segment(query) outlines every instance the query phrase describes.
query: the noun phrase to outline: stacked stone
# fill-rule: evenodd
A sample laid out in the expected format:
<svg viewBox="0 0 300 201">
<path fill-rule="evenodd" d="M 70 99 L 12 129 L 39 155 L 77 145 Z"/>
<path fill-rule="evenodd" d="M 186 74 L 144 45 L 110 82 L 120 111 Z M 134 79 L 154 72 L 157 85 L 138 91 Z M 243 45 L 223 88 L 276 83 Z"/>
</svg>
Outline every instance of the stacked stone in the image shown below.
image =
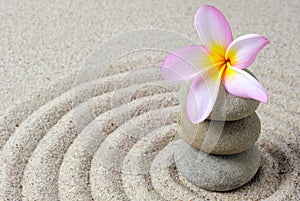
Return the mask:
<svg viewBox="0 0 300 201">
<path fill-rule="evenodd" d="M 178 142 L 177 148 L 174 155 L 175 162 L 178 170 L 185 178 L 194 184 L 204 189 L 214 191 L 228 191 L 240 187 L 249 181 L 256 173 L 260 165 L 261 155 L 255 144 L 259 137 L 261 129 L 260 120 L 255 112 L 260 102 L 250 99 L 239 98 L 231 95 L 221 86 L 217 100 L 212 112 L 208 119 L 198 124 L 192 124 L 187 116 L 185 105 L 187 93 L 189 89 L 189 85 L 185 85 L 180 93 L 180 100 L 182 107 L 181 116 L 179 126 L 179 134 L 181 138 Z"/>
</svg>

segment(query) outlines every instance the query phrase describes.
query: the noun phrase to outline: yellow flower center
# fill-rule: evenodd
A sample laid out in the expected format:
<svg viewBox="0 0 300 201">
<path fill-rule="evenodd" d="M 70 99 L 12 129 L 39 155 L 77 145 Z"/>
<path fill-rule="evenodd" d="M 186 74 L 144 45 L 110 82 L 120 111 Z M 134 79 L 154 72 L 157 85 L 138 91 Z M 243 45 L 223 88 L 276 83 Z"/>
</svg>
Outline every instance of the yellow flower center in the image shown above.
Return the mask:
<svg viewBox="0 0 300 201">
<path fill-rule="evenodd" d="M 224 76 L 228 76 L 234 73 L 230 68 L 226 68 L 232 66 L 234 58 L 235 53 L 232 51 L 229 52 L 226 59 L 226 47 L 218 45 L 214 45 L 216 46 L 213 46 L 212 50 L 209 54 L 210 57 L 213 63 L 215 68 L 218 70 L 220 79 L 221 78 L 222 80 Z"/>
</svg>

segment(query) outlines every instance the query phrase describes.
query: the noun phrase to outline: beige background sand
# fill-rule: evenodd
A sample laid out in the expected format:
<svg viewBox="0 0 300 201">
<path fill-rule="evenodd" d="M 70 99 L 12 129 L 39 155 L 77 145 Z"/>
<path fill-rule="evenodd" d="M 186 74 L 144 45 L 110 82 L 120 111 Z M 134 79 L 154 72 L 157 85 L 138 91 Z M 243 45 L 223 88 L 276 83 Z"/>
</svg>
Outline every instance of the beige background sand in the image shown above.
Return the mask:
<svg viewBox="0 0 300 201">
<path fill-rule="evenodd" d="M 259 144 L 263 150 L 264 163 L 259 176 L 249 185 L 237 192 L 222 194 L 204 192 L 189 183 L 171 167 L 160 172 L 151 172 L 153 188 L 167 200 L 186 199 L 192 196 L 215 199 L 246 199 L 258 200 L 262 198 L 285 200 L 297 200 L 300 187 L 299 181 L 300 133 L 300 90 L 300 57 L 299 53 L 300 41 L 300 20 L 299 16 L 300 4 L 298 0 L 239 1 L 235 0 L 223 1 L 133 1 L 96 1 L 0 1 L 0 8 L 0 112 L 6 115 L 14 105 L 30 98 L 30 94 L 52 85 L 67 76 L 80 71 L 86 66 L 85 62 L 103 43 L 118 35 L 138 29 L 159 28 L 182 34 L 195 42 L 199 42 L 193 23 L 194 14 L 202 4 L 210 3 L 222 10 L 231 25 L 235 37 L 248 33 L 258 33 L 268 37 L 271 43 L 262 51 L 251 69 L 261 81 L 268 91 L 270 98 L 268 105 L 261 105 L 257 112 L 261 119 L 263 131 Z M 49 185 L 42 176 L 52 179 L 50 170 L 60 171 L 55 163 L 48 167 L 41 162 L 39 157 L 45 156 L 45 164 L 50 161 L 47 148 L 54 146 L 53 157 L 60 157 L 59 153 L 65 153 L 72 141 L 72 149 L 61 169 L 60 190 L 65 189 L 60 198 L 68 200 L 90 195 L 99 200 L 104 197 L 108 199 L 113 195 L 122 199 L 126 197 L 124 192 L 119 193 L 121 179 L 112 174 L 107 174 L 107 178 L 100 178 L 104 174 L 99 164 L 87 156 L 82 157 L 81 166 L 87 160 L 91 165 L 92 192 L 86 191 L 66 195 L 69 189 L 74 190 L 69 183 L 73 172 L 74 180 L 81 179 L 72 170 L 72 153 L 77 153 L 76 142 L 72 137 L 60 138 L 63 129 L 71 127 L 68 116 L 45 137 L 32 130 L 32 135 L 38 137 L 41 142 L 28 163 L 22 183 L 24 187 L 21 192 L 19 182 L 13 189 L 9 185 L 19 181 L 14 178 L 22 167 L 15 164 L 27 163 L 28 157 L 22 158 L 22 149 L 19 149 L 21 158 L 14 157 L 16 146 L 26 146 L 26 137 L 22 138 L 22 134 L 31 133 L 30 128 L 41 123 L 35 120 L 44 108 L 27 121 L 15 132 L 7 133 L 14 136 L 5 144 L 8 139 L 3 137 L 4 133 L 9 130 L 11 125 L 0 124 L 1 134 L 1 164 L 11 164 L 5 167 L 0 188 L 0 199 L 19 200 L 22 196 L 26 200 L 56 196 L 56 185 Z M 121 72 L 126 66 L 145 65 L 155 65 L 154 71 L 147 74 L 150 80 L 158 80 L 157 70 L 166 53 L 150 52 L 143 52 L 147 58 L 136 63 L 135 58 L 141 57 L 133 55 L 131 60 L 121 61 L 112 72 Z M 162 131 L 152 137 L 136 144 L 131 151 L 145 149 L 144 151 L 155 149 L 154 145 L 161 141 L 160 147 L 166 145 L 164 134 L 170 138 L 175 138 L 166 128 L 162 127 Z M 122 182 L 127 184 L 126 192 L 132 192 L 132 198 L 137 198 L 141 190 L 135 190 L 134 185 L 136 180 L 129 175 L 125 175 Z M 175 109 L 166 109 L 161 111 L 169 115 L 165 121 L 171 123 L 176 113 Z M 163 107 L 173 105 L 174 100 L 165 94 L 162 98 Z M 30 156 L 36 147 L 34 137 L 29 137 Z M 55 147 L 54 136 L 64 141 L 63 145 Z M 71 84 L 72 80 L 58 86 L 61 92 Z M 171 164 L 172 158 L 166 151 L 161 154 Z M 134 103 L 137 111 L 143 110 L 143 103 Z M 117 131 L 111 139 L 122 143 Z M 108 114 L 100 117 L 100 123 L 110 118 Z M 49 124 L 55 124 L 56 117 L 54 112 L 53 118 L 49 118 Z M 98 108 L 110 108 L 100 102 L 96 104 Z M 58 106 L 69 111 L 70 104 Z M 33 178 L 41 167 L 40 178 Z M 156 193 L 147 198 L 160 199 Z M 102 129 L 110 133 L 110 124 Z M 151 89 L 140 94 L 157 91 L 159 89 Z M 150 105 L 160 104 L 156 98 Z M 58 96 L 60 92 L 53 93 L 48 96 Z M 116 87 L 120 87 L 123 83 L 115 83 Z M 113 193 L 106 189 L 118 189 Z M 107 154 L 102 160 L 113 156 Z M 138 75 L 132 74 L 133 79 L 137 79 Z M 148 121 L 146 115 L 141 121 Z M 109 184 L 115 178 L 116 184 Z M 40 187 L 32 193 L 32 188 Z M 115 102 L 121 105 L 122 99 Z M 160 125 L 152 119 L 155 125 Z M 114 151 L 117 156 L 119 150 Z M 168 145 L 165 150 L 171 149 Z M 57 177 L 53 176 L 55 182 Z"/>
</svg>

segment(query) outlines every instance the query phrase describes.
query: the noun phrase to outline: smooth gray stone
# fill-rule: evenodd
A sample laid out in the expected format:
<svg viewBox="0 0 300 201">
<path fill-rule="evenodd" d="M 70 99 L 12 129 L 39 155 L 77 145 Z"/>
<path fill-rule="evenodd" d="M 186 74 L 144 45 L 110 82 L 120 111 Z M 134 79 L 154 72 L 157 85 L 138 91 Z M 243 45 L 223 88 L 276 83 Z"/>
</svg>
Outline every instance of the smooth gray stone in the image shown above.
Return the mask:
<svg viewBox="0 0 300 201">
<path fill-rule="evenodd" d="M 258 139 L 260 135 L 261 129 L 261 124 L 259 118 L 256 113 L 253 114 L 245 118 L 235 121 L 226 121 L 228 122 L 206 120 L 198 124 L 192 124 L 188 118 L 185 112 L 182 112 L 181 119 L 179 122 L 179 134 L 182 139 L 187 143 L 197 149 L 206 152 L 214 154 L 223 155 L 227 155 L 239 153 L 249 148 L 255 144 Z"/>
<path fill-rule="evenodd" d="M 199 151 L 193 148 L 186 143 L 182 140 L 178 140 L 178 144 L 174 154 L 174 158 L 176 166 L 179 172 L 188 180 L 195 185 L 207 190 L 214 191 L 228 191 L 239 187 L 247 183 L 256 173 L 260 165 L 261 158 L 261 154 L 259 150 L 254 146 L 247 150 L 239 154 L 227 156 L 214 155 Z"/>
<path fill-rule="evenodd" d="M 252 99 L 244 98 L 240 98 L 232 95 L 228 93 L 225 89 L 221 83 L 220 87 L 218 97 L 211 113 L 208 117 L 207 119 L 211 120 L 228 121 L 233 121 L 241 119 L 253 114 L 258 107 L 260 103 L 260 102 L 257 101 Z M 178 98 L 182 107 L 185 112 L 186 110 L 186 100 L 190 87 L 191 81 L 184 83 L 180 90 L 178 94 Z M 247 72 L 255 77 L 249 70 L 246 70 Z"/>
</svg>

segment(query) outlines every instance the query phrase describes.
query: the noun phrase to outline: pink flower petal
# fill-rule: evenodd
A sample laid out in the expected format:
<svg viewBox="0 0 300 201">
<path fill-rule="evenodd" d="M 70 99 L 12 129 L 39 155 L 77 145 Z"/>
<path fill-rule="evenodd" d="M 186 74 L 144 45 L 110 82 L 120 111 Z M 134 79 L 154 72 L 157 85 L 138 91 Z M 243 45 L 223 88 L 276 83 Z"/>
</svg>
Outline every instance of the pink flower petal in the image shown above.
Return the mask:
<svg viewBox="0 0 300 201">
<path fill-rule="evenodd" d="M 195 17 L 194 23 L 197 31 L 204 45 L 212 52 L 216 54 L 223 55 L 221 56 L 225 55 L 226 49 L 233 39 L 232 38 L 232 34 L 231 29 L 224 15 L 218 9 L 214 7 L 209 5 L 205 5 L 205 6 L 200 7 Z"/>
<path fill-rule="evenodd" d="M 194 77 L 202 70 L 208 67 L 213 66 L 213 63 L 211 59 L 208 55 L 206 50 L 205 47 L 201 46 L 188 46 L 175 51 L 169 55 L 168 56 L 163 63 L 162 67 L 161 68 L 161 73 L 164 79 L 170 81 L 179 81 L 192 79 Z"/>
<path fill-rule="evenodd" d="M 267 38 L 260 35 L 254 34 L 248 34 L 237 38 L 230 44 L 226 52 L 226 59 L 230 59 L 230 61 L 231 65 L 241 69 L 244 69 L 251 65 L 256 58 L 257 55 L 261 49 L 269 43 L 268 39 Z"/>
<path fill-rule="evenodd" d="M 212 110 L 217 98 L 221 81 L 218 71 L 214 68 L 211 68 L 206 72 L 202 74 L 202 76 L 197 77 L 192 83 L 190 87 L 190 90 L 187 97 L 187 106 L 186 104 L 187 112 L 188 116 L 191 121 L 191 122 L 195 124 L 203 121 L 208 117 Z"/>
<path fill-rule="evenodd" d="M 233 67 L 227 66 L 226 70 L 223 73 L 222 82 L 227 91 L 231 94 L 238 97 L 255 99 L 256 100 L 265 103 L 267 103 L 268 99 L 268 97 L 264 88 L 257 80 L 245 71 L 241 69 Z"/>
</svg>

